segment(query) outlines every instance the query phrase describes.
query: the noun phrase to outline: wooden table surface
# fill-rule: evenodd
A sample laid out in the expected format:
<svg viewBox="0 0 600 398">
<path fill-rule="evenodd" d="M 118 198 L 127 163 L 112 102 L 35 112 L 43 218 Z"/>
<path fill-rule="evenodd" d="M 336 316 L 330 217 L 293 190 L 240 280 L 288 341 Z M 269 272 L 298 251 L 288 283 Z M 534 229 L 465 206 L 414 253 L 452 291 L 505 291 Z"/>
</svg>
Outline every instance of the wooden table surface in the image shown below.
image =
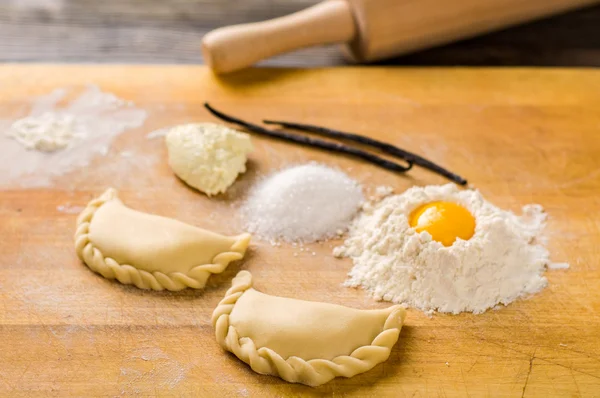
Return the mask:
<svg viewBox="0 0 600 398">
<path fill-rule="evenodd" d="M 223 25 L 264 20 L 288 14 L 314 4 L 316 0 L 86 0 L 0 0 L 0 62 L 31 61 L 112 63 L 116 62 L 139 63 L 201 63 L 200 40 L 207 31 Z M 519 65 L 544 66 L 600 66 L 600 5 L 477 38 L 399 58 L 386 62 L 392 65 Z M 272 59 L 264 63 L 270 65 L 303 66 L 340 65 L 346 63 L 337 47 L 331 46 L 305 50 Z"/>
<path fill-rule="evenodd" d="M 56 179 L 51 187 L 23 190 L 16 182 L 0 194 L 0 396 L 190 396 L 256 397 L 312 395 L 412 397 L 416 396 L 465 397 L 600 397 L 600 198 L 600 71 L 584 70 L 488 69 L 421 69 L 353 68 L 298 70 L 254 69 L 218 80 L 203 67 L 113 66 L 41 66 L 0 66 L 0 119 L 29 105 L 32 98 L 60 87 L 75 87 L 92 82 L 150 112 L 145 126 L 119 136 L 106 156 L 96 158 L 90 166 Z M 341 286 L 352 262 L 331 257 L 331 247 L 338 242 L 311 245 L 306 253 L 285 244 L 278 248 L 255 238 L 246 260 L 211 278 L 205 291 L 149 292 L 103 279 L 77 260 L 73 246 L 75 215 L 59 211 L 60 207 L 83 205 L 110 185 L 120 190 L 122 199 L 133 208 L 168 216 L 227 234 L 241 231 L 239 218 L 231 203 L 238 203 L 258 177 L 291 163 L 315 160 L 344 169 L 369 191 L 384 183 L 400 192 L 414 185 L 445 183 L 442 178 L 417 168 L 405 176 L 397 175 L 354 160 L 256 137 L 249 170 L 226 196 L 210 199 L 185 187 L 168 168 L 163 140 L 145 138 L 148 132 L 177 123 L 214 120 L 200 105 L 206 100 L 236 115 L 257 121 L 263 117 L 304 121 L 369 134 L 419 153 L 464 175 L 495 205 L 516 211 L 530 202 L 542 204 L 549 213 L 547 233 L 553 261 L 569 261 L 571 269 L 547 272 L 549 287 L 533 297 L 484 314 L 438 315 L 430 317 L 411 309 L 389 361 L 353 379 L 339 379 L 315 389 L 255 374 L 243 363 L 219 349 L 209 317 L 240 268 L 252 271 L 258 289 L 271 294 L 336 303 L 358 308 L 382 308 L 387 304 L 374 302 L 362 291 Z M 118 155 L 129 150 L 138 163 Z"/>
</svg>

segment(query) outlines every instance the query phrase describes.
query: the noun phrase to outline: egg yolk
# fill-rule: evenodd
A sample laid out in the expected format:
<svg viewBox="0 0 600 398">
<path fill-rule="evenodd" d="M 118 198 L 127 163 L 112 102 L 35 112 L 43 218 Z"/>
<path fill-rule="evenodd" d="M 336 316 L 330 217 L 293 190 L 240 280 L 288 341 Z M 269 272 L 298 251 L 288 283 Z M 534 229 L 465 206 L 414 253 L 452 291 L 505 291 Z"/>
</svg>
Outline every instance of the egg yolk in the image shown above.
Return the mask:
<svg viewBox="0 0 600 398">
<path fill-rule="evenodd" d="M 410 214 L 409 221 L 410 226 L 414 228 L 418 232 L 426 231 L 431 235 L 432 239 L 441 243 L 447 247 L 452 245 L 457 238 L 468 240 L 473 236 L 475 229 L 475 218 L 467 209 L 460 205 L 450 202 L 438 201 L 425 204 L 416 209 Z"/>
</svg>

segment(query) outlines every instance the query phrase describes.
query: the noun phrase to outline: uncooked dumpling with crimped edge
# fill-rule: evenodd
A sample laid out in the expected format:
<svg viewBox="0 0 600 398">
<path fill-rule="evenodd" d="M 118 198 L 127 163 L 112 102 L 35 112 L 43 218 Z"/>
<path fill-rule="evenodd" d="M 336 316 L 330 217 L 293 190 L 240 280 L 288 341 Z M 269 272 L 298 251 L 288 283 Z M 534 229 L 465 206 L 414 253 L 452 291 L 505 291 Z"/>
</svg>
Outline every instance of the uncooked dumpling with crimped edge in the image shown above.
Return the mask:
<svg viewBox="0 0 600 398">
<path fill-rule="evenodd" d="M 165 138 L 167 147 L 169 164 L 175 174 L 190 186 L 210 196 L 225 192 L 234 182 L 239 174 L 246 171 L 247 156 L 253 149 L 249 135 L 229 128 L 225 126 L 212 123 L 197 123 L 177 126 L 170 129 L 167 133 Z"/>
<path fill-rule="evenodd" d="M 77 229 L 75 235 L 75 246 L 78 256 L 94 271 L 109 279 L 116 279 L 124 284 L 132 284 L 142 289 L 179 291 L 187 287 L 196 288 L 204 288 L 209 275 L 223 272 L 230 262 L 242 259 L 251 239 L 249 234 L 228 237 L 183 223 L 176 220 L 133 210 L 127 207 L 118 199 L 116 190 L 110 188 L 101 196 L 91 201 L 77 219 Z"/>
<path fill-rule="evenodd" d="M 319 386 L 339 376 L 351 377 L 369 370 L 388 359 L 392 348 L 398 339 L 406 311 L 398 305 L 379 310 L 360 310 L 332 304 L 306 301 L 267 295 L 252 289 L 252 275 L 247 271 L 241 271 L 233 280 L 232 285 L 213 313 L 212 319 L 218 343 L 225 349 L 233 353 L 258 373 L 278 376 L 289 382 L 305 384 L 311 386 Z"/>
</svg>

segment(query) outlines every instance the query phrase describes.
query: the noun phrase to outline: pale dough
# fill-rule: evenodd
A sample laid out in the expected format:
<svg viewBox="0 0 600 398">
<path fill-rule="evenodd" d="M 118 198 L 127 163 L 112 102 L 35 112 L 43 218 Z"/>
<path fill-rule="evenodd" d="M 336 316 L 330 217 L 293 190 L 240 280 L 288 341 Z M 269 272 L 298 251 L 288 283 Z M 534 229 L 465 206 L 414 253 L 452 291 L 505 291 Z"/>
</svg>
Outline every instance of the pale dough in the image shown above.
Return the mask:
<svg viewBox="0 0 600 398">
<path fill-rule="evenodd" d="M 252 274 L 242 270 L 233 280 L 232 285 L 213 313 L 212 321 L 219 344 L 245 362 L 257 373 L 275 375 L 289 382 L 301 383 L 312 386 L 319 386 L 338 376 L 350 377 L 368 371 L 378 364 L 388 359 L 392 348 L 398 339 L 406 311 L 400 305 L 378 310 L 359 310 L 332 304 L 306 301 L 267 295 L 252 289 Z"/>
<path fill-rule="evenodd" d="M 91 201 L 78 217 L 75 244 L 77 255 L 94 271 L 109 279 L 116 279 L 125 284 L 133 284 L 142 289 L 167 290 L 177 291 L 187 287 L 203 288 L 210 274 L 220 273 L 233 261 L 243 258 L 250 241 L 250 234 L 227 237 L 168 218 L 139 212 L 128 208 L 118 199 L 116 190 L 111 188 L 98 198 Z"/>
<path fill-rule="evenodd" d="M 252 151 L 250 136 L 221 125 L 210 123 L 198 123 L 177 126 L 169 130 L 166 136 L 169 164 L 175 174 L 189 185 L 210 196 L 225 192 L 228 187 L 232 185 L 239 174 L 246 171 L 247 154 Z"/>
</svg>

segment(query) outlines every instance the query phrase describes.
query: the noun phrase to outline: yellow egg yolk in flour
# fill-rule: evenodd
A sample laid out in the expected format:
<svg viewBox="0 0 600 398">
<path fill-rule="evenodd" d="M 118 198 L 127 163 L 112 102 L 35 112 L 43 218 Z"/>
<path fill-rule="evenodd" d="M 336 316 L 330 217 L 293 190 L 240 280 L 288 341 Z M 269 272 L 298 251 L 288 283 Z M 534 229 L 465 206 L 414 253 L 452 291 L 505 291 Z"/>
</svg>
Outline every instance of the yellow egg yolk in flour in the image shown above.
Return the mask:
<svg viewBox="0 0 600 398">
<path fill-rule="evenodd" d="M 452 245 L 457 238 L 468 240 L 473 236 L 475 229 L 475 218 L 467 209 L 460 205 L 452 202 L 437 201 L 422 205 L 416 209 L 410 214 L 409 221 L 410 226 L 414 228 L 418 232 L 427 231 L 432 237 L 432 239 L 441 243 L 447 247 Z"/>
</svg>

